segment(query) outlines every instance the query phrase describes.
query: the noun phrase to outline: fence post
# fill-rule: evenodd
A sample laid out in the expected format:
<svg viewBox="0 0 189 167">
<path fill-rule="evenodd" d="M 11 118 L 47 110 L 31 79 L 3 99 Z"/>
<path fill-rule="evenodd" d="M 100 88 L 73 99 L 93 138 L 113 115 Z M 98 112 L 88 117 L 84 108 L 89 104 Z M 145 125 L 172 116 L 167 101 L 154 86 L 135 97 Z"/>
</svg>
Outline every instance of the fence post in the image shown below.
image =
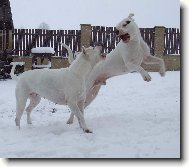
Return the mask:
<svg viewBox="0 0 189 167">
<path fill-rule="evenodd" d="M 156 26 L 155 28 L 154 26 L 155 31 L 154 46 L 154 55 L 157 57 L 163 57 L 164 53 L 165 46 L 164 45 L 164 39 L 165 31 L 165 27 Z"/>
<path fill-rule="evenodd" d="M 81 44 L 80 49 L 82 46 L 89 47 L 90 46 L 91 38 L 91 27 L 92 29 L 91 24 L 82 24 L 80 25 L 81 27 Z"/>
</svg>

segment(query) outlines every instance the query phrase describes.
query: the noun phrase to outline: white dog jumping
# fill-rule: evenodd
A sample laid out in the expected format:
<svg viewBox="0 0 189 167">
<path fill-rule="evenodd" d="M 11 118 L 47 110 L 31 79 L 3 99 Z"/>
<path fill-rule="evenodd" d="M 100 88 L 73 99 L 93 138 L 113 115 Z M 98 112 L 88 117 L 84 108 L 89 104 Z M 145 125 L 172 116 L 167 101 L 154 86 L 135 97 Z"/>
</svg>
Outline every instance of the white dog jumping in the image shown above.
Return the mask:
<svg viewBox="0 0 189 167">
<path fill-rule="evenodd" d="M 11 77 L 17 80 L 17 84 L 15 92 L 16 98 L 16 120 L 15 118 L 16 126 L 20 126 L 20 120 L 25 108 L 27 99 L 30 98 L 30 105 L 26 108 L 27 114 L 27 123 L 31 125 L 31 120 L 30 116 L 32 109 L 38 105 L 40 101 L 41 97 L 43 97 L 55 103 L 62 105 L 68 105 L 71 110 L 78 119 L 79 125 L 85 132 L 89 133 L 91 132 L 86 125 L 84 117 L 82 113 L 84 106 L 83 102 L 85 101 L 86 92 L 86 79 L 94 66 L 98 62 L 105 58 L 101 54 L 102 47 L 98 46 L 96 47 L 82 48 L 82 52 L 78 55 L 76 60 L 72 63 L 70 67 L 66 68 L 58 69 L 39 69 L 27 71 L 22 74 L 18 77 L 14 75 L 14 71 L 16 64 L 13 65 L 11 72 Z"/>
<path fill-rule="evenodd" d="M 85 103 L 85 106 L 89 105 L 97 95 L 100 88 L 102 84 L 105 84 L 106 80 L 111 77 L 124 74 L 135 71 L 141 74 L 142 78 L 147 82 L 151 80 L 151 78 L 147 71 L 144 70 L 141 66 L 142 63 L 147 64 L 155 64 L 159 65 L 159 72 L 161 76 L 165 76 L 165 69 L 164 60 L 160 58 L 151 55 L 150 50 L 147 44 L 146 44 L 141 36 L 140 31 L 138 27 L 133 18 L 134 14 L 130 14 L 130 15 L 119 23 L 116 27 L 117 30 L 116 33 L 121 39 L 116 48 L 109 53 L 106 57 L 106 61 L 100 62 L 95 66 L 91 72 L 87 81 L 87 95 Z M 72 113 L 67 123 L 73 123 L 73 113 Z"/>
</svg>

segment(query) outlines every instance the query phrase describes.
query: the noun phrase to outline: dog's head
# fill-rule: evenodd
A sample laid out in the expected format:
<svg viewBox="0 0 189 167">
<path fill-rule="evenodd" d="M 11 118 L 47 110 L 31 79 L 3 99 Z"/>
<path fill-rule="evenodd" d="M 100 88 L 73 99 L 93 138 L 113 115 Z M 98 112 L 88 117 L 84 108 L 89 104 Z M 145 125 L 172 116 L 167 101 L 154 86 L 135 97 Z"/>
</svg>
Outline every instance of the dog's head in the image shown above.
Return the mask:
<svg viewBox="0 0 189 167">
<path fill-rule="evenodd" d="M 134 21 L 134 19 L 132 17 L 135 15 L 131 13 L 128 17 L 124 19 L 120 22 L 117 24 L 116 29 L 116 34 L 121 38 L 124 43 L 129 43 L 131 41 L 138 41 L 140 36 L 140 35 L 139 31 L 140 32 L 138 27 Z"/>
<path fill-rule="evenodd" d="M 89 60 L 91 65 L 94 66 L 96 64 L 100 61 L 105 59 L 106 57 L 105 55 L 101 53 L 102 51 L 102 46 L 98 46 L 92 47 L 91 46 L 87 48 L 86 49 L 83 45 L 82 50 L 82 57 L 83 55 L 85 59 Z"/>
</svg>

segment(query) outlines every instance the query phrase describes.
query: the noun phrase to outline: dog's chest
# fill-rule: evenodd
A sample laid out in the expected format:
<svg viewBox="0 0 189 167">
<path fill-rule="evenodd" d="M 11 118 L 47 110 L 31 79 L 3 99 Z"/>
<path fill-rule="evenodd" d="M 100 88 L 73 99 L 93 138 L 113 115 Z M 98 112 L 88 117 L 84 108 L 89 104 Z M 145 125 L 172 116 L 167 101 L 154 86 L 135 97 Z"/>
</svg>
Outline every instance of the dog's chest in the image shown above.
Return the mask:
<svg viewBox="0 0 189 167">
<path fill-rule="evenodd" d="M 135 64 L 137 64 L 141 63 L 143 55 L 142 48 L 141 49 L 140 45 L 123 45 L 125 46 L 121 46 L 120 51 L 120 52 L 122 56 L 123 57 L 124 57 L 126 61 L 131 62 Z"/>
</svg>

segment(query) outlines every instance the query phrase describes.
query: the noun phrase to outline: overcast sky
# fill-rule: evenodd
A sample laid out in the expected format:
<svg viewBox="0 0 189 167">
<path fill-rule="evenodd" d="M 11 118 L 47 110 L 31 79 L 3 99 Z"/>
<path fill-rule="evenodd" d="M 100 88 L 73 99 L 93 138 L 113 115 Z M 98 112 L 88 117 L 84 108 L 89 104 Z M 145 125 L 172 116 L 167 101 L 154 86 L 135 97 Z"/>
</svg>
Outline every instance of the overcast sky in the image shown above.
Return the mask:
<svg viewBox="0 0 189 167">
<path fill-rule="evenodd" d="M 14 24 L 15 28 L 37 28 L 41 22 L 45 22 L 49 24 L 50 29 L 80 29 L 80 24 L 90 24 L 94 26 L 114 26 L 121 20 L 128 16 L 131 12 L 135 14 L 135 20 L 139 27 L 151 27 L 158 26 L 173 27 L 180 28 L 180 0 L 10 0 Z"/>
</svg>

